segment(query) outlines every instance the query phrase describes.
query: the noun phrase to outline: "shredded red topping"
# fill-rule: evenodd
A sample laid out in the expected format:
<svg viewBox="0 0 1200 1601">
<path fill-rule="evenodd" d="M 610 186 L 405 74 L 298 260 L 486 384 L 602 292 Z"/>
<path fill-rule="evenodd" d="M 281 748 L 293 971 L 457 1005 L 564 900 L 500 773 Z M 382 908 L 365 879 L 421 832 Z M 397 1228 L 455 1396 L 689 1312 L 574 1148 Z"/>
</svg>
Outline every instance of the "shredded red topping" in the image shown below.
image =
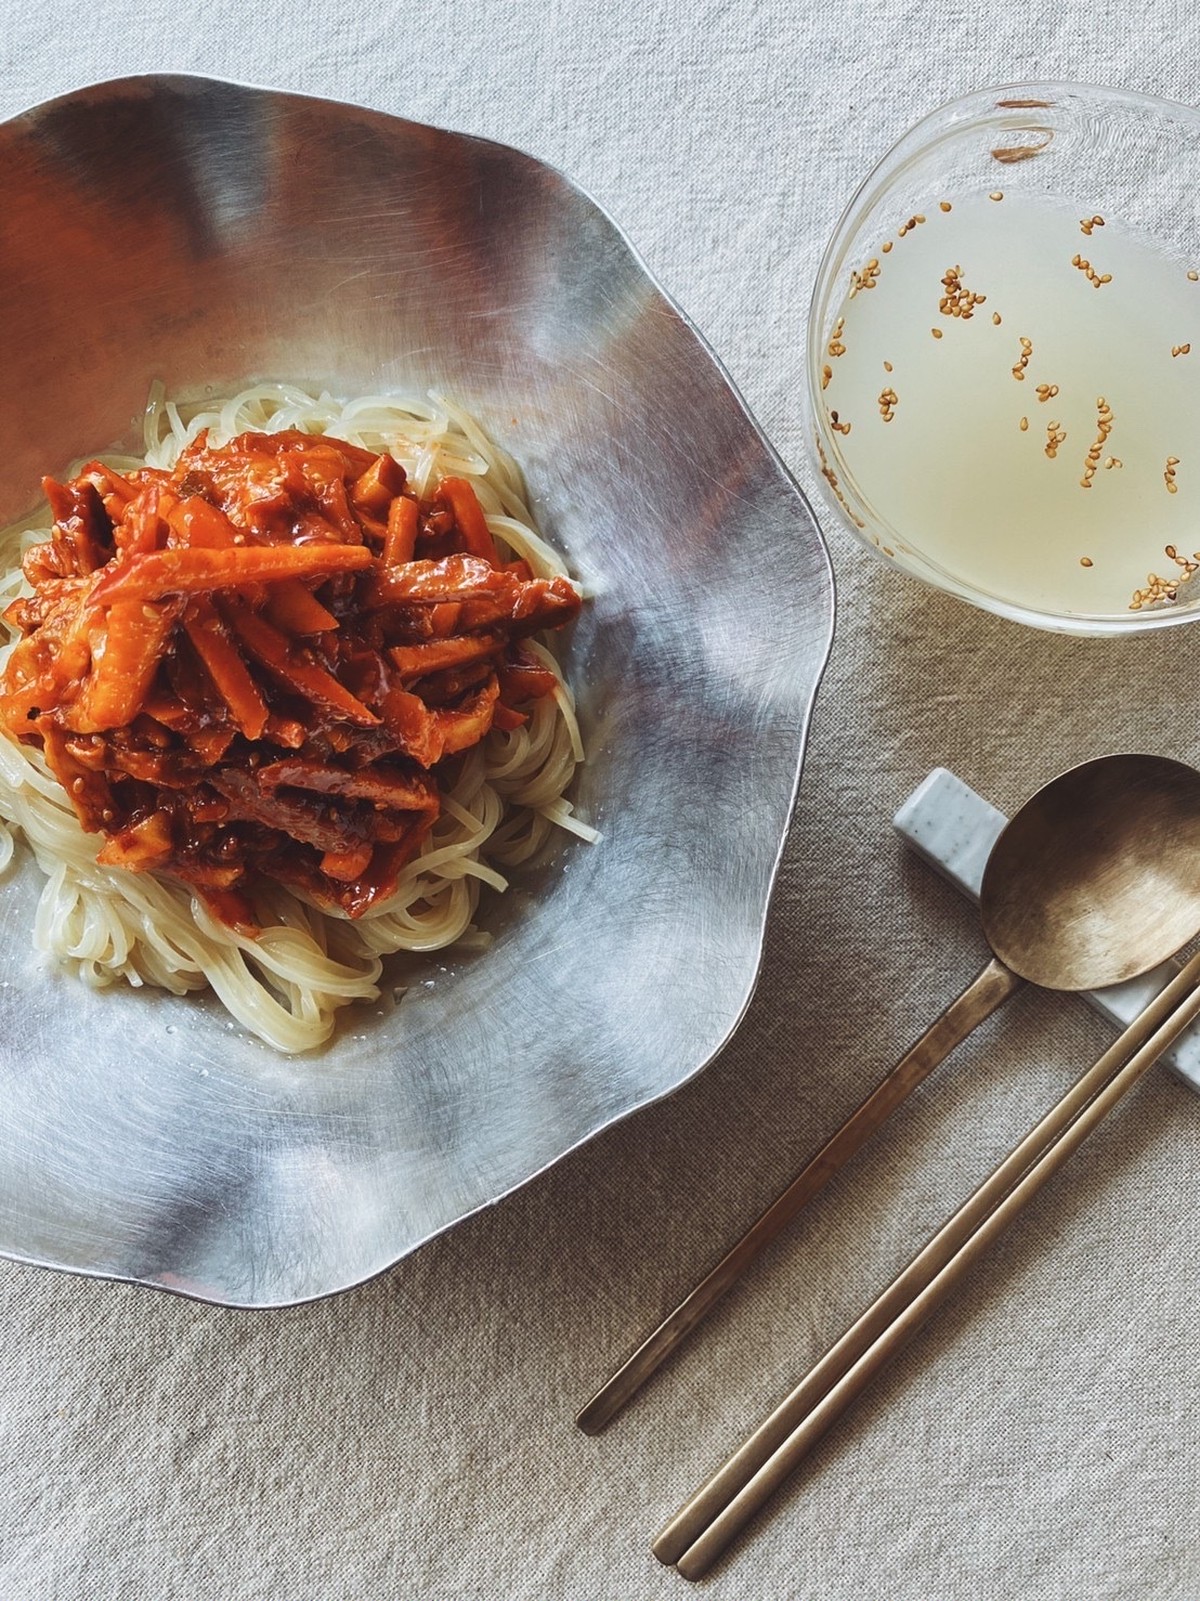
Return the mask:
<svg viewBox="0 0 1200 1601">
<path fill-rule="evenodd" d="M 171 471 L 145 468 L 124 475 L 93 461 L 67 484 L 44 481 L 54 520 L 50 539 L 25 553 L 24 572 L 35 593 L 11 604 L 4 617 L 23 633 L 0 680 L 0 722 L 16 738 L 39 745 L 87 831 L 104 834 L 101 863 L 168 873 L 190 884 L 228 924 L 254 926 L 247 894 L 261 878 L 293 886 L 355 918 L 389 894 L 439 814 L 439 763 L 481 740 L 493 725 L 515 728 L 556 680 L 521 640 L 574 618 L 580 598 L 566 579 L 535 579 L 525 562 L 501 562 L 475 493 L 466 479 L 445 478 L 429 502 L 417 502 L 395 460 L 325 436 L 245 433 L 219 449 L 198 437 Z"/>
</svg>

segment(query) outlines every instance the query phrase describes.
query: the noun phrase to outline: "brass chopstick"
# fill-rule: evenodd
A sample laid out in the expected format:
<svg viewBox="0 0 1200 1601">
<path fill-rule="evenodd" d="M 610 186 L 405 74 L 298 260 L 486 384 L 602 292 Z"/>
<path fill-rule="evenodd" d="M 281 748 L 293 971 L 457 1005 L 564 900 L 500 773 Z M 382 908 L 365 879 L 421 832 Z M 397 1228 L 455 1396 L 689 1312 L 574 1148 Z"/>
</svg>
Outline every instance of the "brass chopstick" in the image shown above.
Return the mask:
<svg viewBox="0 0 1200 1601">
<path fill-rule="evenodd" d="M 1197 954 L 1022 1141 L 740 1449 L 675 1515 L 653 1543 L 654 1554 L 689 1578 L 698 1578 L 883 1366 L 919 1328 L 976 1259 L 1200 1011 L 1200 958 Z"/>
<path fill-rule="evenodd" d="M 659 1325 L 577 1414 L 576 1425 L 589 1434 L 599 1433 L 706 1316 L 751 1263 L 822 1187 L 852 1158 L 870 1136 L 947 1055 L 1024 982 L 994 957 L 960 996 L 937 1019 L 713 1269 Z"/>
</svg>

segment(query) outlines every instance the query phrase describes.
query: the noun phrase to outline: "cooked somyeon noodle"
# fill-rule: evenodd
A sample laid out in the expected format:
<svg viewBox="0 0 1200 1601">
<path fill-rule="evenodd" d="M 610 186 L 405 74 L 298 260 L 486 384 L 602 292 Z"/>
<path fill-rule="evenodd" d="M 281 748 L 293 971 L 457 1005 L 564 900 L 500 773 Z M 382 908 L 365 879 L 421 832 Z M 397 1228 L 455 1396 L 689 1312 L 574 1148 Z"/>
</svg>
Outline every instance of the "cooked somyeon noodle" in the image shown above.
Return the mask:
<svg viewBox="0 0 1200 1601">
<path fill-rule="evenodd" d="M 72 964 L 84 981 L 97 988 L 120 980 L 181 993 L 210 986 L 239 1023 L 279 1050 L 297 1053 L 328 1039 L 339 1006 L 377 998 L 382 956 L 400 951 L 433 951 L 457 942 L 482 942 L 473 924 L 480 886 L 507 887 L 502 871 L 537 854 L 555 825 L 594 840 L 596 832 L 575 817 L 564 793 L 583 754 L 571 693 L 547 647 L 527 639 L 524 646 L 556 677 L 554 692 L 531 702 L 524 725 L 492 731 L 439 769 L 441 808 L 417 855 L 400 870 L 394 893 L 353 921 L 324 911 L 282 885 L 261 882 L 251 895 L 257 934 L 230 925 L 180 882 L 97 863 L 98 836 L 85 833 L 66 794 L 36 747 L 0 737 L 0 816 L 24 835 L 47 878 L 35 920 L 34 945 Z M 117 471 L 147 466 L 167 469 L 204 430 L 215 447 L 247 431 L 324 433 L 375 453 L 389 451 L 406 471 L 409 489 L 423 502 L 447 476 L 469 479 L 502 557 L 525 562 L 536 578 L 552 579 L 566 572 L 558 556 L 533 532 L 517 469 L 468 415 L 442 399 L 363 398 L 344 403 L 286 386 L 262 383 L 220 404 L 177 405 L 157 390 L 146 409 L 144 458 L 105 457 Z M 45 527 L 30 532 L 16 527 L 3 536 L 0 608 L 30 591 L 19 565 L 23 548 L 46 537 Z M 0 870 L 12 859 L 13 835 L 0 827 Z M 3 671 L 20 632 L 0 650 Z"/>
</svg>

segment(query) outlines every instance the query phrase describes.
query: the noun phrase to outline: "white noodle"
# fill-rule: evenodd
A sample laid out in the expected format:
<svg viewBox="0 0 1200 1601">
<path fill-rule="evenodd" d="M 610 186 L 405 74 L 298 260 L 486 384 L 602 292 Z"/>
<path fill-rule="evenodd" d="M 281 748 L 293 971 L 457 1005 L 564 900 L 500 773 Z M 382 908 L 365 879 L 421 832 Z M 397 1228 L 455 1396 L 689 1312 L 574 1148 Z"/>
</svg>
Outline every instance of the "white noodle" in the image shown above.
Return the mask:
<svg viewBox="0 0 1200 1601">
<path fill-rule="evenodd" d="M 0 818 L 23 835 L 47 878 L 35 916 L 34 946 L 71 965 L 84 982 L 99 989 L 119 981 L 165 989 L 179 995 L 209 986 L 239 1023 L 281 1052 L 312 1050 L 330 1037 L 337 1009 L 350 1002 L 377 1000 L 382 956 L 484 942 L 473 924 L 481 884 L 502 892 L 508 881 L 491 863 L 516 866 L 541 850 L 552 824 L 590 841 L 599 837 L 562 796 L 584 754 L 571 695 L 551 651 L 534 643 L 533 650 L 559 681 L 553 696 L 536 703 L 526 727 L 495 731 L 459 759 L 458 776 L 443 794 L 443 810 L 416 858 L 402 870 L 394 896 L 355 923 L 318 911 L 281 887 L 264 888 L 254 904 L 263 929 L 254 939 L 224 925 L 178 883 L 96 863 L 97 838 L 83 833 L 70 803 L 37 749 L 0 737 Z M 362 397 L 345 403 L 285 385 L 262 383 L 221 402 L 186 404 L 168 399 L 160 383 L 153 386 L 144 419 L 144 459 L 108 456 L 113 467 L 169 467 L 204 428 L 217 445 L 246 430 L 326 432 L 370 450 L 391 450 L 422 497 L 447 474 L 470 477 L 494 538 L 541 577 L 566 573 L 556 553 L 534 532 L 516 464 L 488 441 L 473 418 L 443 398 Z M 19 566 L 23 543 L 47 537 L 44 526 L 25 535 L 17 528 L 0 537 L 0 608 L 27 590 Z M 13 833 L 0 824 L 0 872 L 13 858 Z M 1 670 L 16 638 L 0 647 Z"/>
</svg>

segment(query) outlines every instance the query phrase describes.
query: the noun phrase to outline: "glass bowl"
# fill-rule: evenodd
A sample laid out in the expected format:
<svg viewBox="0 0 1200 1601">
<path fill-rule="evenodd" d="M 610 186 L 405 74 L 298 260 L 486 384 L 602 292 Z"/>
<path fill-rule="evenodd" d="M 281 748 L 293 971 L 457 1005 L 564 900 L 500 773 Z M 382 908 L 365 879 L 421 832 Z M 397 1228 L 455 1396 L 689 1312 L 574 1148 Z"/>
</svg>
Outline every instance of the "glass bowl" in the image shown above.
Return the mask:
<svg viewBox="0 0 1200 1601">
<path fill-rule="evenodd" d="M 807 369 L 812 435 L 831 510 L 858 539 L 888 564 L 990 611 L 1037 627 L 1077 634 L 1113 634 L 1173 626 L 1200 614 L 1199 526 L 1172 536 L 1187 510 L 1190 445 L 1200 468 L 1200 205 L 1194 178 L 1200 166 L 1200 114 L 1181 105 L 1121 90 L 1052 82 L 978 90 L 939 108 L 902 136 L 858 188 L 836 229 L 819 270 L 810 316 Z M 879 363 L 878 389 L 850 391 L 861 433 L 852 445 L 845 406 L 839 416 L 837 376 L 848 382 L 853 363 L 837 366 L 864 300 L 863 327 L 899 329 L 915 305 L 924 347 L 913 359 L 928 366 L 966 332 L 960 311 L 975 312 L 973 362 L 990 362 L 1005 428 L 977 492 L 964 487 L 987 443 L 962 397 L 944 409 L 955 472 L 920 474 L 936 406 L 931 405 L 923 437 L 910 422 L 913 467 L 906 483 L 900 441 L 905 394 L 899 361 Z M 1051 221 L 1072 256 L 1053 254 L 1054 285 L 1044 305 L 1044 349 L 1062 354 L 1064 395 L 1057 401 L 1056 371 L 1020 364 L 1037 321 L 1013 303 L 1030 234 Z M 1103 315 L 1119 323 L 1102 395 L 1095 378 L 1082 399 L 1086 361 L 1078 369 L 1075 424 L 1051 415 L 1069 405 L 1067 339 L 1092 350 L 1091 322 Z M 885 290 L 903 283 L 916 233 L 931 261 L 937 237 L 946 245 L 929 301 L 897 290 L 884 323 Z M 1077 517 L 1106 524 L 1105 561 L 1082 538 L 1034 580 L 1024 581 Z M 1027 496 L 1042 495 L 1056 470 L 1055 496 L 1061 494 L 1070 479 L 1092 493 L 1061 512 L 1039 504 L 1046 538 L 1034 538 Z M 1138 319 L 1150 337 L 1172 328 L 1145 374 L 1120 341 Z M 1142 302 L 1128 311 L 1132 267 L 1145 261 L 1154 269 L 1138 286 Z M 909 366 L 914 420 L 932 389 Z M 1118 453 L 1135 431 L 1145 444 L 1133 469 Z M 1024 577 L 998 581 L 1000 561 L 1026 565 Z M 972 281 L 989 290 L 987 306 L 962 299 Z M 1059 310 L 1056 295 L 1081 311 L 1078 329 Z M 871 459 L 872 452 L 890 453 L 890 479 Z M 1094 410 L 1088 435 L 1081 434 L 1083 405 Z M 950 536 L 934 537 L 943 510 Z M 1103 272 L 1110 256 L 1123 270 Z M 1055 452 L 1055 433 L 1071 436 Z M 1126 599 L 1115 604 L 1119 576 Z"/>
</svg>

